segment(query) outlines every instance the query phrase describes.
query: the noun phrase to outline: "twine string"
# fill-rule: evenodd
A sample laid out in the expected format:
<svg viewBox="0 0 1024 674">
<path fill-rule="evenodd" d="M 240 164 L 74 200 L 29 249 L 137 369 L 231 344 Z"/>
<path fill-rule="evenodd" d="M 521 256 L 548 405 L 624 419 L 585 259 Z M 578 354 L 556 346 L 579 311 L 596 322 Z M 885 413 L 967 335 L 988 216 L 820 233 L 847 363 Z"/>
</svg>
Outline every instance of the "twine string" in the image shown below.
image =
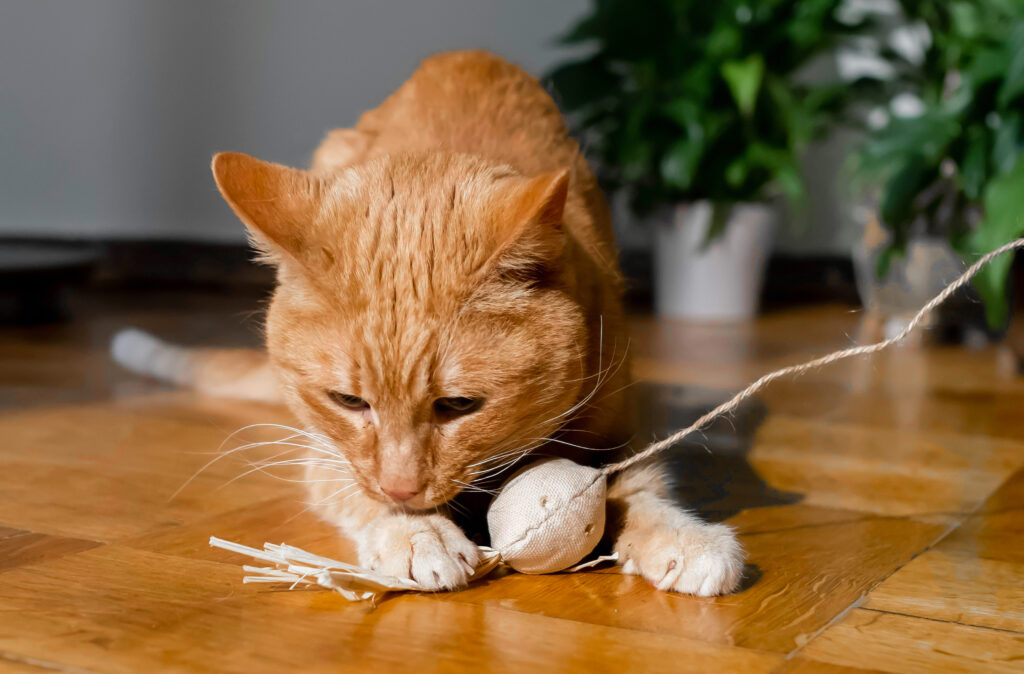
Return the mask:
<svg viewBox="0 0 1024 674">
<path fill-rule="evenodd" d="M 941 304 L 973 278 L 992 259 L 1008 251 L 1024 248 L 1024 238 L 1020 238 L 989 252 L 972 265 L 959 277 L 925 305 L 897 335 L 876 343 L 839 350 L 804 363 L 786 367 L 764 375 L 728 400 L 704 415 L 688 427 L 650 445 L 628 459 L 603 467 L 602 472 L 606 477 L 627 469 L 671 447 L 691 434 L 700 430 L 717 417 L 733 411 L 745 400 L 751 397 L 776 379 L 793 374 L 798 374 L 848 358 L 876 353 L 902 341 Z"/>
</svg>

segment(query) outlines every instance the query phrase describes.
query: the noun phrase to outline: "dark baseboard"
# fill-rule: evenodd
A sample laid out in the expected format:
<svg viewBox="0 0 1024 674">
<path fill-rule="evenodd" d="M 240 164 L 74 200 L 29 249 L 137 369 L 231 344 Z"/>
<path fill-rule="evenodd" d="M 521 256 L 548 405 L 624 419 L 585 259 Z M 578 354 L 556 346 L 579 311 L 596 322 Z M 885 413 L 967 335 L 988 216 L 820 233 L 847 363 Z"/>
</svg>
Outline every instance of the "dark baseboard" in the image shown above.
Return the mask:
<svg viewBox="0 0 1024 674">
<path fill-rule="evenodd" d="M 243 286 L 271 287 L 274 281 L 274 270 L 267 266 L 255 263 L 253 251 L 248 246 L 239 244 L 217 244 L 171 241 L 119 241 L 104 243 L 105 254 L 97 274 L 101 281 L 109 283 L 139 282 L 149 284 L 183 284 L 227 288 Z"/>
<path fill-rule="evenodd" d="M 34 269 L 0 269 L 0 288 L 8 298 L 21 294 L 30 301 L 19 304 L 39 308 L 40 318 L 52 314 L 49 308 L 66 289 L 80 287 L 132 290 L 182 288 L 219 291 L 265 292 L 273 286 L 274 274 L 272 268 L 254 263 L 251 249 L 244 245 L 149 240 L 63 241 L 23 238 L 0 239 L 0 264 L 4 257 L 3 252 L 22 247 L 52 248 L 80 253 L 77 264 L 66 267 L 42 265 Z M 800 257 L 776 255 L 769 260 L 762 300 L 764 309 L 773 310 L 790 306 L 827 302 L 858 304 L 851 260 L 837 256 Z M 632 312 L 648 312 L 652 306 L 652 267 L 650 253 L 643 251 L 624 251 L 621 265 L 627 280 L 627 302 Z M 52 298 L 45 302 L 39 298 Z"/>
<path fill-rule="evenodd" d="M 56 240 L 24 237 L 12 238 L 0 238 L 0 323 L 25 325 L 57 322 L 68 317 L 70 301 L 75 295 L 149 292 L 155 290 L 179 290 L 243 293 L 259 296 L 267 293 L 274 283 L 273 269 L 252 263 L 252 253 L 246 246 L 235 244 L 209 244 L 174 241 L 122 241 Z"/>
<path fill-rule="evenodd" d="M 271 286 L 274 280 L 274 271 L 268 267 L 254 263 L 252 250 L 247 245 L 228 243 L 203 243 L 166 240 L 56 240 L 22 237 L 18 238 L 0 238 L 0 275 L 9 271 L 3 269 L 3 250 L 29 248 L 80 251 L 88 261 L 89 279 L 93 283 L 110 284 L 128 283 L 145 285 L 166 283 L 218 287 L 245 286 Z"/>
<path fill-rule="evenodd" d="M 762 309 L 770 311 L 795 306 L 825 303 L 837 303 L 855 306 L 859 304 L 851 258 L 837 255 L 809 256 L 775 255 L 770 257 L 767 264 L 761 302 Z M 651 255 L 646 251 L 624 251 L 621 257 L 621 265 L 627 281 L 627 304 L 633 312 L 645 312 L 653 309 L 653 267 Z"/>
</svg>

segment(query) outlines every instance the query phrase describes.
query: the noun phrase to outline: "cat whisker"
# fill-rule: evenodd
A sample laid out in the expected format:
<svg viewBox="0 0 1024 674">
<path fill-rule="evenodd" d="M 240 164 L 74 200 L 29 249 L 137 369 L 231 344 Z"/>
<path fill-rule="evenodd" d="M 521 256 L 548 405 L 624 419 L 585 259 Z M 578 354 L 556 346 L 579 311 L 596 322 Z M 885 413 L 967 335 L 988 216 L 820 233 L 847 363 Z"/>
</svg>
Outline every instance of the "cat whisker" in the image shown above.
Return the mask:
<svg viewBox="0 0 1024 674">
<path fill-rule="evenodd" d="M 268 477 L 285 482 L 300 484 L 325 483 L 352 482 L 352 478 L 340 478 L 308 479 L 300 479 L 290 478 L 274 474 L 261 468 L 255 469 L 256 470 L 265 473 Z"/>
<path fill-rule="evenodd" d="M 242 432 L 256 428 L 273 428 L 288 431 L 296 435 L 306 437 L 313 441 L 332 447 L 330 439 L 323 435 L 281 424 L 271 423 L 254 423 L 238 429 L 229 435 L 221 445 L 225 444 Z"/>
<path fill-rule="evenodd" d="M 468 473 L 471 475 L 485 475 L 501 469 L 519 460 L 526 452 L 525 448 L 520 448 L 509 457 L 504 459 L 501 463 L 474 471 Z"/>
<path fill-rule="evenodd" d="M 599 402 L 619 392 L 641 383 L 639 380 L 634 380 L 620 387 L 601 396 L 596 402 Z"/>
<path fill-rule="evenodd" d="M 627 359 L 630 343 L 627 342 L 626 348 L 617 363 L 615 363 L 615 356 L 618 347 L 613 346 L 612 360 L 607 367 L 599 370 L 597 374 L 599 375 L 591 391 L 572 406 L 560 414 L 536 424 L 531 428 L 539 428 L 556 421 L 558 429 L 571 421 L 583 418 L 577 413 L 589 404 L 607 380 L 615 376 Z M 603 357 L 603 348 L 599 348 L 599 367 Z M 607 396 L 602 396 L 601 400 Z"/>
<path fill-rule="evenodd" d="M 570 442 L 556 438 L 535 438 L 543 443 L 553 443 L 572 447 L 589 451 L 613 451 L 628 446 L 630 441 L 625 441 L 617 445 L 610 447 L 590 447 Z"/>
<path fill-rule="evenodd" d="M 318 502 L 299 501 L 307 506 L 286 520 L 286 524 L 300 517 L 314 508 L 326 505 L 339 505 L 356 496 L 360 496 L 361 492 L 358 488 L 353 492 L 338 502 L 334 503 L 327 503 L 323 500 Z M 327 497 L 328 499 L 338 495 L 338 491 Z M 352 485 L 348 486 L 358 486 L 357 482 Z"/>
<path fill-rule="evenodd" d="M 334 492 L 322 501 L 316 503 L 315 505 L 332 505 L 340 502 L 336 499 L 357 485 L 353 484 L 350 484 Z M 356 492 L 348 495 L 344 498 L 339 501 L 343 502 L 356 495 Z"/>
<path fill-rule="evenodd" d="M 493 491 L 479 486 L 479 482 L 495 479 L 537 448 L 549 443 L 572 447 L 588 451 L 613 451 L 629 445 L 629 441 L 610 447 L 590 447 L 554 437 L 552 433 L 546 436 L 529 438 L 516 437 L 516 442 L 529 444 L 505 450 L 506 445 L 499 443 L 492 449 L 494 454 L 466 466 L 468 482 L 452 480 L 471 492 L 477 490 L 493 494 Z M 569 408 L 554 416 L 535 424 L 530 428 L 543 428 L 555 424 L 555 431 L 572 419 L 579 418 L 578 413 L 588 406 L 606 382 L 616 375 L 627 359 L 630 344 L 628 341 L 621 357 L 617 358 L 617 345 L 613 345 L 612 355 L 607 366 L 603 366 L 603 337 L 604 331 L 603 316 L 600 316 L 599 338 L 598 371 L 580 378 L 579 381 L 595 380 L 592 389 Z"/>
<path fill-rule="evenodd" d="M 466 466 L 466 468 L 471 468 L 495 461 L 517 454 L 520 450 L 518 449 L 499 453 L 477 462 Z"/>
<path fill-rule="evenodd" d="M 265 445 L 277 444 L 291 441 L 302 436 L 299 434 L 293 434 L 279 440 L 257 441 L 243 444 L 226 451 L 223 448 L 227 440 L 221 443 L 217 450 L 210 452 L 194 452 L 195 454 L 206 455 L 214 455 L 219 458 L 238 451 L 253 447 Z"/>
<path fill-rule="evenodd" d="M 489 479 L 493 479 L 517 463 L 523 458 L 528 455 L 535 449 L 541 446 L 544 443 L 538 443 L 531 446 L 521 448 L 517 455 L 510 460 L 493 467 L 471 473 L 474 482 Z"/>
<path fill-rule="evenodd" d="M 611 361 L 607 368 L 602 368 L 603 358 L 603 317 L 601 315 L 599 331 L 599 357 L 598 362 L 599 370 L 595 373 L 584 378 L 596 378 L 593 388 L 589 393 L 566 410 L 555 416 L 532 425 L 526 430 L 540 429 L 556 421 L 556 426 L 552 431 L 551 436 L 559 428 L 572 419 L 576 418 L 576 413 L 587 406 L 608 378 L 614 376 L 625 361 L 628 353 L 628 346 L 616 364 L 615 357 L 617 350 L 614 346 Z M 522 458 L 526 454 L 520 455 L 521 448 L 517 448 L 510 451 L 502 451 L 500 443 L 496 448 L 498 453 L 468 466 L 467 468 L 482 466 L 497 461 L 502 458 L 511 456 L 516 457 L 510 462 L 471 473 L 471 475 L 485 475 L 492 472 L 498 474 Z M 523 438 L 517 437 L 517 442 L 522 442 Z"/>
<path fill-rule="evenodd" d="M 556 416 L 546 420 L 536 426 L 541 426 L 564 417 L 570 416 L 575 411 L 585 405 L 593 395 L 600 387 L 602 380 L 601 376 L 603 373 L 601 366 L 603 362 L 603 315 L 598 319 L 600 320 L 599 331 L 599 352 L 597 377 L 594 387 L 590 393 L 567 410 Z"/>
<path fill-rule="evenodd" d="M 303 502 L 307 507 L 296 516 L 296 517 L 315 507 L 326 505 L 335 505 L 332 501 L 335 497 L 339 496 L 356 485 L 352 484 L 341 488 L 333 492 L 321 500 L 312 502 L 306 501 Z M 341 503 L 358 494 L 358 491 L 348 495 L 348 496 L 340 501 Z"/>
<path fill-rule="evenodd" d="M 170 501 L 175 498 L 190 484 L 201 474 L 217 462 L 226 457 L 236 453 L 259 447 L 284 444 L 285 446 L 290 444 L 296 447 L 304 447 L 308 449 L 313 449 L 310 447 L 295 443 L 288 443 L 287 440 L 296 436 L 292 436 L 280 441 L 263 441 L 244 444 L 227 451 L 219 451 L 217 455 L 194 472 L 169 498 Z"/>
<path fill-rule="evenodd" d="M 470 514 L 467 508 L 458 504 L 453 500 L 449 500 L 444 504 L 456 512 L 469 518 Z"/>
<path fill-rule="evenodd" d="M 338 474 L 346 475 L 350 475 L 350 470 L 346 467 L 328 463 L 319 462 L 314 460 L 294 459 L 287 459 L 287 460 L 260 462 L 253 462 L 248 465 L 261 469 L 266 469 L 278 467 L 314 467 L 326 471 Z"/>
<path fill-rule="evenodd" d="M 565 411 L 555 416 L 538 423 L 534 427 L 541 427 L 554 422 L 558 422 L 558 426 L 562 426 L 573 418 L 576 412 L 586 407 L 608 379 L 615 374 L 625 361 L 628 353 L 628 343 L 627 349 L 609 376 L 612 366 L 611 362 L 608 367 L 598 371 L 599 376 L 590 392 Z M 602 342 L 599 348 L 599 368 L 603 358 L 603 323 L 602 321 L 601 336 Z M 613 346 L 612 362 L 618 349 Z"/>
<path fill-rule="evenodd" d="M 279 477 L 271 473 L 267 469 L 277 466 L 312 465 L 317 465 L 322 468 L 340 473 L 348 474 L 348 471 L 333 466 L 316 463 L 304 463 L 297 459 L 291 460 L 274 461 L 267 463 L 250 463 L 251 468 L 235 476 L 219 487 L 219 489 L 226 487 L 243 478 L 260 471 L 273 477 Z M 303 482 L 306 480 L 290 480 L 296 482 Z M 347 478 L 336 478 L 339 480 Z"/>
<path fill-rule="evenodd" d="M 464 489 L 468 491 L 478 492 L 493 495 L 497 494 L 497 491 L 491 490 L 469 483 L 464 482 L 456 479 L 452 479 L 451 481 L 459 485 Z"/>
<path fill-rule="evenodd" d="M 282 465 L 309 465 L 341 467 L 346 469 L 352 465 L 348 461 L 336 459 L 313 456 L 304 456 L 276 461 L 272 461 L 272 458 L 252 463 L 274 463 Z M 290 452 L 295 450 L 288 450 Z"/>
<path fill-rule="evenodd" d="M 304 449 L 326 455 L 344 461 L 344 456 L 332 445 L 330 439 L 323 435 L 306 431 L 282 424 L 268 423 L 256 423 L 244 426 L 229 434 L 219 446 L 215 456 L 186 479 L 182 484 L 168 499 L 173 500 L 201 474 L 214 464 L 227 456 L 259 447 L 275 445 Z M 243 432 L 258 428 L 272 428 L 286 431 L 292 434 L 282 439 L 246 443 L 223 452 L 224 446 Z M 291 441 L 301 437 L 313 442 L 316 446 Z"/>
</svg>

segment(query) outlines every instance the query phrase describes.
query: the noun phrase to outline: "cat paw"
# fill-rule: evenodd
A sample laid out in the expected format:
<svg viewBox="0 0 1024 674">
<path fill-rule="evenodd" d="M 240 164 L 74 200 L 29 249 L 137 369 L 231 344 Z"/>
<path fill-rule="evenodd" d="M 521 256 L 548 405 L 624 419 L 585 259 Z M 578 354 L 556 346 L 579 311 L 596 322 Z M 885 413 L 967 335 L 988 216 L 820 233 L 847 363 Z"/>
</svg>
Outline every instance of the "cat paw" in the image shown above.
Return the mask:
<svg viewBox="0 0 1024 674">
<path fill-rule="evenodd" d="M 743 551 L 732 529 L 724 524 L 688 523 L 676 525 L 662 523 L 624 530 L 615 546 L 624 573 L 641 576 L 661 590 L 703 596 L 714 596 L 731 593 L 739 586 L 743 571 Z"/>
<path fill-rule="evenodd" d="M 464 587 L 480 560 L 478 549 L 452 521 L 440 515 L 394 515 L 371 524 L 359 541 L 358 551 L 360 564 L 380 573 L 402 578 L 410 578 L 426 590 L 449 590 Z"/>
</svg>

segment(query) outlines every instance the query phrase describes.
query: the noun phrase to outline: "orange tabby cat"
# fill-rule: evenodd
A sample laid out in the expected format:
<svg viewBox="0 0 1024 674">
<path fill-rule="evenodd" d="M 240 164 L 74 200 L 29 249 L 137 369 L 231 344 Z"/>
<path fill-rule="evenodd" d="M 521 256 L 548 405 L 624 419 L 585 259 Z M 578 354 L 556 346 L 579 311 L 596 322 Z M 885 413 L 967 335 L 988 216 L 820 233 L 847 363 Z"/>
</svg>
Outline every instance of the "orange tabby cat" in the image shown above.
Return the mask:
<svg viewBox="0 0 1024 674">
<path fill-rule="evenodd" d="M 278 267 L 279 284 L 268 311 L 267 360 L 248 351 L 178 350 L 134 333 L 120 338 L 114 349 L 122 362 L 213 394 L 271 399 L 281 394 L 309 430 L 338 457 L 317 462 L 308 469 L 308 485 L 324 516 L 357 542 L 361 564 L 435 588 L 460 588 L 477 561 L 477 548 L 438 507 L 481 480 L 494 479 L 528 450 L 588 462 L 607 455 L 575 447 L 612 447 L 628 437 L 626 335 L 613 234 L 605 201 L 552 100 L 531 76 L 497 57 L 483 52 L 457 52 L 431 57 L 377 109 L 364 114 L 354 129 L 332 131 L 315 154 L 311 171 L 296 170 L 231 152 L 215 156 L 212 169 L 218 186 L 267 259 Z M 619 476 L 608 494 L 623 516 L 616 545 L 625 572 L 640 574 L 663 589 L 708 596 L 733 591 L 740 580 L 743 555 L 730 528 L 700 521 L 668 499 L 665 474 L 649 464 Z M 339 480 L 354 480 L 355 490 L 338 489 Z"/>
</svg>

